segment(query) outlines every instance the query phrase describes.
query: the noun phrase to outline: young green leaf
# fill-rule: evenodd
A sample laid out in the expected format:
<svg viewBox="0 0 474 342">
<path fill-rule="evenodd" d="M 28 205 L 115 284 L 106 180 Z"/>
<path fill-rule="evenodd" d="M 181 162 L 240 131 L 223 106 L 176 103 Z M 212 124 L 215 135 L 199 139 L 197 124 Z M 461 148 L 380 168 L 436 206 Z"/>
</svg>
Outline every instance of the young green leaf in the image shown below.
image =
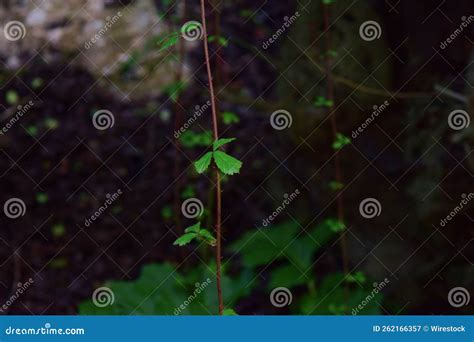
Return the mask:
<svg viewBox="0 0 474 342">
<path fill-rule="evenodd" d="M 199 233 L 199 232 L 201 228 L 201 222 L 197 222 L 197 223 L 185 229 L 185 233 Z"/>
<path fill-rule="evenodd" d="M 212 246 L 215 246 L 216 244 L 216 240 L 214 237 L 209 231 L 205 229 L 201 229 L 199 232 L 199 235 L 204 241 Z"/>
<path fill-rule="evenodd" d="M 322 96 L 318 96 L 314 102 L 313 104 L 317 107 L 322 107 L 324 106 L 329 108 L 333 106 L 334 104 L 335 103 L 331 100 L 327 99 L 326 98 Z"/>
<path fill-rule="evenodd" d="M 222 120 L 224 124 L 229 125 L 235 123 L 239 123 L 240 121 L 240 119 L 235 113 L 227 111 L 222 113 Z"/>
<path fill-rule="evenodd" d="M 229 308 L 225 309 L 224 309 L 222 314 L 225 316 L 233 316 L 238 315 L 233 309 Z"/>
<path fill-rule="evenodd" d="M 217 166 L 219 170 L 223 173 L 227 175 L 232 175 L 239 172 L 242 165 L 242 162 L 235 158 L 221 151 L 215 151 L 214 154 L 214 159 Z"/>
<path fill-rule="evenodd" d="M 215 151 L 222 146 L 231 142 L 237 139 L 235 138 L 222 138 L 224 139 L 219 139 L 215 141 L 214 140 L 213 146 L 213 150 Z"/>
<path fill-rule="evenodd" d="M 165 37 L 157 43 L 160 47 L 159 52 L 160 50 L 160 52 L 169 48 L 175 45 L 178 41 L 179 35 L 177 32 L 174 32 L 169 35 Z"/>
<path fill-rule="evenodd" d="M 325 224 L 326 224 L 329 226 L 330 230 L 337 233 L 343 231 L 346 227 L 344 223 L 336 219 L 330 218 L 325 220 Z"/>
<path fill-rule="evenodd" d="M 340 133 L 337 133 L 336 138 L 336 139 L 332 145 L 332 148 L 335 150 L 339 150 L 343 148 L 345 146 L 351 143 L 351 142 L 350 138 L 347 137 Z"/>
<path fill-rule="evenodd" d="M 201 174 L 206 171 L 209 167 L 213 154 L 212 152 L 207 152 L 207 153 L 194 163 L 195 168 L 198 173 Z"/>
<path fill-rule="evenodd" d="M 183 246 L 189 244 L 193 239 L 197 237 L 197 234 L 195 233 L 186 233 L 174 241 L 173 245 Z"/>
<path fill-rule="evenodd" d="M 331 190 L 336 191 L 340 190 L 345 186 L 341 183 L 336 181 L 330 181 L 332 182 L 328 182 L 330 183 L 328 184 Z"/>
</svg>

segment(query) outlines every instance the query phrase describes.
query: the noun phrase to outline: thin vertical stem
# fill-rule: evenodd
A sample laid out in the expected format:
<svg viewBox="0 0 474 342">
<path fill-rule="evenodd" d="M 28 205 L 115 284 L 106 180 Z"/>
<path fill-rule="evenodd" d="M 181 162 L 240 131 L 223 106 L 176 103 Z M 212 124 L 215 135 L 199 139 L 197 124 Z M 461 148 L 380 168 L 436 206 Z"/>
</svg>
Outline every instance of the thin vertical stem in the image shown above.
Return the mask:
<svg viewBox="0 0 474 342">
<path fill-rule="evenodd" d="M 179 153 L 180 142 L 178 138 L 175 142 L 174 167 L 173 175 L 176 182 L 174 189 L 174 214 L 175 224 L 180 237 L 183 233 L 180 211 L 180 201 L 181 179 L 179 176 L 180 170 L 179 160 L 180 162 Z M 175 81 L 179 84 L 182 81 L 184 66 L 185 48 L 183 39 L 181 39 L 178 44 L 179 63 L 175 77 Z M 175 104 L 175 132 L 179 130 L 182 124 L 184 112 L 181 102 L 182 94 L 180 87 L 178 90 L 178 95 Z M 183 0 L 182 7 L 177 9 L 181 11 L 181 25 L 185 25 L 187 12 L 186 5 L 186 0 Z"/>
<path fill-rule="evenodd" d="M 324 5 L 324 28 L 326 39 L 326 57 L 327 89 L 327 96 L 334 106 L 334 79 L 332 71 L 332 64 L 331 51 L 332 45 L 330 27 L 330 4 Z M 349 272 L 347 245 L 346 239 L 343 231 L 341 235 L 340 241 L 343 263 L 343 269 L 346 276 Z M 337 212 L 337 217 L 340 222 L 344 222 L 344 206 L 342 193 L 338 192 L 336 196 Z M 342 184 L 342 170 L 339 151 L 336 151 L 335 158 L 335 182 Z M 335 111 L 331 110 L 329 114 L 330 118 L 332 132 L 334 139 L 336 139 L 338 131 Z"/>
<path fill-rule="evenodd" d="M 221 203 L 221 181 L 219 171 L 215 168 L 216 180 L 216 254 L 216 270 L 217 288 L 219 308 L 218 307 L 219 315 L 223 314 L 224 307 L 223 303 L 221 281 Z M 213 125 L 213 130 L 214 140 L 219 140 L 217 110 L 213 82 L 209 53 L 207 33 L 206 20 L 205 0 L 201 0 L 201 13 L 203 30 L 205 55 L 211 101 Z"/>
</svg>

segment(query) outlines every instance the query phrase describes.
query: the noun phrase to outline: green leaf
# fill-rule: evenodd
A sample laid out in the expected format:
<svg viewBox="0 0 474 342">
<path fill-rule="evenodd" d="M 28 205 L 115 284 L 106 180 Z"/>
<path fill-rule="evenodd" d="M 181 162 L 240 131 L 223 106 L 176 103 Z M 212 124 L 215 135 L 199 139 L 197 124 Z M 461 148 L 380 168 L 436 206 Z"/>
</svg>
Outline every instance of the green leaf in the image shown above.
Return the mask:
<svg viewBox="0 0 474 342">
<path fill-rule="evenodd" d="M 222 113 L 222 122 L 223 120 L 224 124 L 229 125 L 235 123 L 239 123 L 240 121 L 240 119 L 235 113 L 227 111 Z"/>
<path fill-rule="evenodd" d="M 336 219 L 330 218 L 328 219 L 327 219 L 323 222 L 329 227 L 331 231 L 335 232 L 335 233 L 343 231 L 346 227 L 346 225 L 342 222 Z"/>
<path fill-rule="evenodd" d="M 322 96 L 318 96 L 314 102 L 313 104 L 317 107 L 327 107 L 329 108 L 333 106 L 334 104 L 335 103 L 331 100 L 327 99 L 326 98 Z"/>
<path fill-rule="evenodd" d="M 18 93 L 14 90 L 8 90 L 6 93 L 6 101 L 9 105 L 13 105 L 19 102 L 19 97 Z"/>
<path fill-rule="evenodd" d="M 198 234 L 201 228 L 201 222 L 197 222 L 197 223 L 185 229 L 185 233 L 194 233 Z"/>
<path fill-rule="evenodd" d="M 181 196 L 182 198 L 186 198 L 195 197 L 195 191 L 193 187 L 194 186 L 189 185 L 182 191 Z"/>
<path fill-rule="evenodd" d="M 31 82 L 31 85 L 33 89 L 36 89 L 42 86 L 43 84 L 43 80 L 41 78 L 37 77 L 38 78 L 34 78 Z"/>
<path fill-rule="evenodd" d="M 239 172 L 242 165 L 242 162 L 235 158 L 221 151 L 215 151 L 214 154 L 214 159 L 217 166 L 220 171 L 227 175 L 232 175 Z"/>
<path fill-rule="evenodd" d="M 186 233 L 174 241 L 173 245 L 183 246 L 188 244 L 198 235 L 195 233 Z"/>
<path fill-rule="evenodd" d="M 162 217 L 165 219 L 170 219 L 172 216 L 173 212 L 170 206 L 166 206 L 162 208 L 161 213 Z"/>
<path fill-rule="evenodd" d="M 351 143 L 351 142 L 350 138 L 347 137 L 340 133 L 337 133 L 336 138 L 336 139 L 332 145 L 332 148 L 335 150 L 339 150 L 343 148 L 345 146 Z"/>
<path fill-rule="evenodd" d="M 206 171 L 209 167 L 213 154 L 212 152 L 208 152 L 203 156 L 200 159 L 194 163 L 195 168 L 197 172 L 197 173 L 201 174 Z"/>
<path fill-rule="evenodd" d="M 363 272 L 357 271 L 359 272 L 357 272 L 353 274 L 348 274 L 346 278 L 346 281 L 349 283 L 359 283 L 363 284 L 367 281 L 366 277 Z"/>
<path fill-rule="evenodd" d="M 219 139 L 215 141 L 214 141 L 213 145 L 213 149 L 214 151 L 218 150 L 218 148 L 235 140 L 237 139 L 235 138 L 222 138 L 224 139 Z"/>
<path fill-rule="evenodd" d="M 322 3 L 326 5 L 330 5 L 334 3 L 336 1 L 334 0 L 322 0 Z"/>
<path fill-rule="evenodd" d="M 176 102 L 179 96 L 183 91 L 186 87 L 188 85 L 184 82 L 180 81 L 171 84 L 163 88 L 163 90 L 169 97 L 173 102 Z"/>
<path fill-rule="evenodd" d="M 199 232 L 199 236 L 207 243 L 212 246 L 215 246 L 216 244 L 216 240 L 212 234 L 209 231 L 205 229 L 201 229 Z"/>
<path fill-rule="evenodd" d="M 271 276 L 270 282 L 268 284 L 268 289 L 273 289 L 277 287 L 284 287 L 289 288 L 300 285 L 304 284 L 310 279 L 308 279 L 311 275 L 311 271 L 303 275 L 304 270 L 301 271 L 292 264 L 290 263 L 279 267 L 272 271 Z"/>
<path fill-rule="evenodd" d="M 341 183 L 336 181 L 331 181 L 330 183 L 329 181 L 329 186 L 331 190 L 336 191 L 340 190 L 345 186 Z"/>
<path fill-rule="evenodd" d="M 245 266 L 252 268 L 269 263 L 269 262 L 286 257 L 282 252 L 287 247 L 289 242 L 293 240 L 298 230 L 298 225 L 292 221 L 288 221 L 280 224 L 258 229 L 257 231 L 250 231 L 245 234 L 238 240 L 231 245 L 231 251 L 235 253 L 240 253 Z"/>
<path fill-rule="evenodd" d="M 222 314 L 225 316 L 234 316 L 238 315 L 233 309 L 229 308 L 225 309 L 224 309 Z"/>
<path fill-rule="evenodd" d="M 217 41 L 217 43 L 224 47 L 227 47 L 228 45 L 228 40 L 225 38 L 220 36 L 218 37 L 214 35 L 210 35 L 208 38 L 208 42 L 212 42 Z"/>
<path fill-rule="evenodd" d="M 59 223 L 57 224 L 56 224 L 51 228 L 51 232 L 54 237 L 57 238 L 64 236 L 66 232 L 66 229 L 64 225 L 65 224 Z"/>
<path fill-rule="evenodd" d="M 160 46 L 160 47 L 159 51 L 163 51 L 175 45 L 178 41 L 179 35 L 177 32 L 174 32 L 169 35 L 165 37 L 158 42 L 158 46 Z"/>
<path fill-rule="evenodd" d="M 41 192 L 36 194 L 36 198 L 37 202 L 41 204 L 46 204 L 44 203 L 48 202 L 49 197 L 48 194 Z"/>
</svg>

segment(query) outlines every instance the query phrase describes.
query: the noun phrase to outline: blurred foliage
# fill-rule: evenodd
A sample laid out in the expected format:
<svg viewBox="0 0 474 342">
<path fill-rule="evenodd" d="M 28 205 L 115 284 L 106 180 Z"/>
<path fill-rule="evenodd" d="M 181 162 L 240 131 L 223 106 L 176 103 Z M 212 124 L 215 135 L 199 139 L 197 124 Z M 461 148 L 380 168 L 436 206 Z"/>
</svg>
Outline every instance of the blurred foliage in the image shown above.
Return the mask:
<svg viewBox="0 0 474 342">
<path fill-rule="evenodd" d="M 202 315 L 217 314 L 217 292 L 215 282 L 214 265 L 207 266 L 203 264 L 195 265 L 185 271 L 179 271 L 172 265 L 168 263 L 152 264 L 144 266 L 140 277 L 135 281 L 114 281 L 104 284 L 114 292 L 114 304 L 106 307 L 98 307 L 90 300 L 79 304 L 79 314 L 96 315 L 169 315 L 175 314 L 175 310 L 183 305 L 185 308 L 180 310 L 180 314 L 187 315 Z M 231 277 L 223 274 L 222 285 L 225 304 L 231 307 L 240 299 L 250 293 L 254 285 L 252 273 L 247 270 L 236 277 Z M 195 289 L 206 281 L 210 283 L 198 294 L 194 295 Z"/>
</svg>

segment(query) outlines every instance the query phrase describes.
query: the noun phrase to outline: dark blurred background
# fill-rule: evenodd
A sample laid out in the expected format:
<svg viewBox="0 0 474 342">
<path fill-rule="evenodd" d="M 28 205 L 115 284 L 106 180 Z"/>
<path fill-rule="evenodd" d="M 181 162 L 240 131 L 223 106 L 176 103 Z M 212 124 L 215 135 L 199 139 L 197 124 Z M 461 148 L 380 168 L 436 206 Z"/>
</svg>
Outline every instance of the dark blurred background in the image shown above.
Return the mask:
<svg viewBox="0 0 474 342">
<path fill-rule="evenodd" d="M 226 150 L 244 162 L 240 174 L 223 179 L 225 303 L 240 314 L 472 314 L 474 198 L 474 131 L 471 121 L 474 105 L 474 5 L 472 1 L 345 0 L 323 1 L 207 1 L 207 22 L 220 117 L 220 136 L 238 138 Z M 214 205 L 212 174 L 198 175 L 191 164 L 212 144 L 210 108 L 195 114 L 209 99 L 202 40 L 183 40 L 180 29 L 185 21 L 200 21 L 199 1 L 9 0 L 0 3 L 0 109 L 1 113 L 0 154 L 0 297 L 2 314 L 173 314 L 188 299 L 181 314 L 216 314 L 212 248 L 194 243 L 182 248 L 172 245 L 183 229 L 195 222 L 182 214 L 182 203 L 190 197 L 203 204 L 202 224 L 212 230 Z M 283 286 L 292 299 L 283 306 L 275 305 L 271 291 Z M 276 130 L 273 113 L 283 111 L 292 124 Z M 110 303 L 97 305 L 94 290 L 107 287 Z M 327 61 L 334 84 L 334 103 L 329 103 Z M 195 284 L 204 282 L 209 276 L 213 283 L 194 297 Z M 365 215 L 361 203 L 370 198 L 376 215 Z M 370 20 L 375 36 L 360 29 Z M 329 6 L 329 26 L 324 23 L 324 6 Z M 339 135 L 336 140 L 331 123 L 334 114 Z M 194 118 L 177 140 L 175 132 Z M 104 115 L 105 126 L 98 127 L 98 115 Z M 177 31 L 178 42 L 165 46 Z M 294 200 L 280 207 L 298 189 Z M 262 221 L 273 215 L 270 225 Z"/>
</svg>

